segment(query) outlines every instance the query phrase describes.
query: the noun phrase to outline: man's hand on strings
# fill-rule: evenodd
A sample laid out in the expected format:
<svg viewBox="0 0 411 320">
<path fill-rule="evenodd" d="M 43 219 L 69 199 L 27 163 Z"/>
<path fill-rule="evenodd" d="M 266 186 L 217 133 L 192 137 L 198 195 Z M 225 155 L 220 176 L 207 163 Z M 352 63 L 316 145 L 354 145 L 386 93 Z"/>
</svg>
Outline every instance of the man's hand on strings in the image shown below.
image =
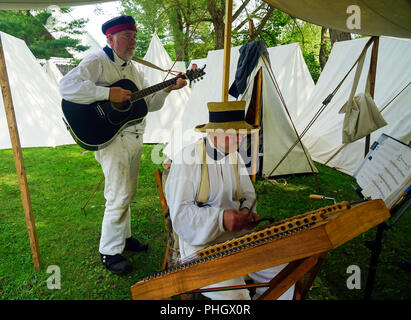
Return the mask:
<svg viewBox="0 0 411 320">
<path fill-rule="evenodd" d="M 172 85 L 164 89 L 167 93 L 171 92 L 173 90 L 177 90 L 182 88 L 187 85 L 187 81 L 181 78 L 178 78 L 176 84 L 174 85 Z M 176 76 L 181 76 L 182 74 L 182 72 L 181 72 Z"/>
<path fill-rule="evenodd" d="M 250 230 L 255 226 L 253 223 L 256 222 L 260 220 L 260 219 L 259 215 L 255 212 L 251 212 L 249 215 L 252 219 L 251 221 L 252 223 L 250 223 L 245 228 L 245 229 Z M 245 207 L 240 210 L 241 213 L 245 215 L 248 215 L 250 209 Z"/>
<path fill-rule="evenodd" d="M 228 231 L 232 232 L 236 232 L 240 231 L 244 229 L 251 230 L 253 226 L 252 222 L 258 221 L 259 217 L 257 213 L 253 212 L 248 215 L 247 216 L 248 210 L 247 208 L 243 208 L 241 211 L 234 209 L 230 209 L 224 210 L 223 217 L 223 222 L 224 228 Z"/>
</svg>

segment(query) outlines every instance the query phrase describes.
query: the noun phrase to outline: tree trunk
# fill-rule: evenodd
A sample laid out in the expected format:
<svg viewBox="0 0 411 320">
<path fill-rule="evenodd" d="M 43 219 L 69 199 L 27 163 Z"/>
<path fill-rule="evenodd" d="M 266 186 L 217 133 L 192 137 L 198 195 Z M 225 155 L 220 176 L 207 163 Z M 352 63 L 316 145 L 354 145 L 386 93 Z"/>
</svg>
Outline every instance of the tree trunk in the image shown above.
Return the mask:
<svg viewBox="0 0 411 320">
<path fill-rule="evenodd" d="M 264 17 L 261 21 L 257 29 L 256 34 L 260 34 L 260 33 L 262 29 L 265 25 L 272 14 L 275 8 L 271 6 L 270 6 L 268 10 L 267 11 L 266 15 Z"/>
<path fill-rule="evenodd" d="M 174 40 L 174 48 L 176 56 L 177 61 L 185 61 L 186 57 L 186 50 L 182 51 L 183 50 L 185 41 L 184 26 L 182 17 L 181 13 L 178 8 L 173 8 L 171 13 L 170 15 L 170 19 L 172 28 L 172 32 Z"/>
<path fill-rule="evenodd" d="M 210 13 L 215 32 L 216 42 L 215 49 L 223 49 L 224 47 L 225 24 L 224 20 L 225 8 L 225 1 L 223 0 L 213 0 L 209 2 L 208 9 L 209 13 Z"/>
<path fill-rule="evenodd" d="M 332 29 L 329 29 L 330 37 L 331 41 L 331 45 L 332 47 L 334 43 L 340 41 L 351 40 L 351 35 L 352 34 L 341 31 Z"/>
<path fill-rule="evenodd" d="M 321 70 L 323 70 L 328 59 L 328 58 L 326 50 L 326 38 L 327 29 L 326 27 L 322 27 L 321 32 L 321 40 L 319 54 L 319 61 L 321 68 Z"/>
</svg>

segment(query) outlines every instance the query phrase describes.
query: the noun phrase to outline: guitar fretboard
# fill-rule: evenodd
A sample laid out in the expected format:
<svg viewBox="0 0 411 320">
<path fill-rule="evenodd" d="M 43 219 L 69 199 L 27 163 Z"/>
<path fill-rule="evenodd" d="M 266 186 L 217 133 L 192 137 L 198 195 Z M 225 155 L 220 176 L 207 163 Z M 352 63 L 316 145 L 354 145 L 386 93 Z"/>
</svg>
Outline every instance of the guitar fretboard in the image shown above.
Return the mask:
<svg viewBox="0 0 411 320">
<path fill-rule="evenodd" d="M 176 84 L 177 80 L 180 77 L 176 77 L 174 78 L 166 81 L 152 86 L 146 88 L 133 93 L 132 92 L 131 98 L 131 102 L 134 102 L 147 96 L 161 90 L 170 86 L 171 85 Z M 183 75 L 181 78 L 185 79 L 184 78 Z"/>
</svg>

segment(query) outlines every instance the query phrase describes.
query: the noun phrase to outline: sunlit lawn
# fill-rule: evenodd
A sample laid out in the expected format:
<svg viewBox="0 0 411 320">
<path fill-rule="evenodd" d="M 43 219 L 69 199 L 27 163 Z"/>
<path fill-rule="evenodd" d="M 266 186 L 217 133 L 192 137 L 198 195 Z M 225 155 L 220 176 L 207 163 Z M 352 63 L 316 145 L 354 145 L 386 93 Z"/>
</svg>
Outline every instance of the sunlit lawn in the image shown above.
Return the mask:
<svg viewBox="0 0 411 320">
<path fill-rule="evenodd" d="M 98 249 L 102 217 L 104 210 L 103 184 L 88 203 L 85 216 L 80 210 L 102 176 L 101 170 L 92 152 L 85 152 L 78 146 L 73 145 L 54 148 L 29 148 L 23 150 L 25 164 L 40 248 L 41 267 L 39 271 L 34 270 L 12 150 L 0 150 L 0 299 L 131 299 L 130 286 L 145 277 L 161 269 L 166 241 L 161 209 L 153 172 L 159 166 L 151 162 L 152 145 L 145 145 L 139 180 L 139 187 L 132 209 L 132 234 L 151 245 L 147 253 L 125 254 L 135 268 L 133 272 L 124 276 L 113 275 L 101 265 Z M 261 217 L 273 216 L 278 220 L 296 215 L 331 203 L 310 200 L 307 195 L 320 192 L 341 201 L 359 199 L 351 185 L 356 183 L 353 178 L 327 167 L 317 164 L 320 173 L 316 177 L 312 175 L 290 176 L 276 185 L 266 182 L 261 186 L 261 180 L 256 183 L 259 193 L 258 211 Z M 362 299 L 366 282 L 371 251 L 364 246 L 364 241 L 375 239 L 375 230 L 372 230 L 329 253 L 324 266 L 309 294 L 308 299 Z M 400 268 L 401 259 L 411 259 L 411 215 L 408 211 L 393 228 L 386 232 L 379 262 L 373 298 L 378 299 L 411 299 L 411 274 Z M 351 265 L 359 265 L 361 272 L 361 289 L 348 289 L 346 283 L 348 277 L 347 268 Z M 50 277 L 46 267 L 57 265 L 61 271 L 61 289 L 49 290 L 45 281 Z"/>
</svg>

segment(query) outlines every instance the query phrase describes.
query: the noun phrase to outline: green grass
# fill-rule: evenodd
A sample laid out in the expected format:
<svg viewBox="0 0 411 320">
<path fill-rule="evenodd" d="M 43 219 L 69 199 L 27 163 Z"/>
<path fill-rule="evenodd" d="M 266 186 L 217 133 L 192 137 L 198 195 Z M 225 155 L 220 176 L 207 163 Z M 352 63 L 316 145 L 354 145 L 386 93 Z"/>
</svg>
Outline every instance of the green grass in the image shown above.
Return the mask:
<svg viewBox="0 0 411 320">
<path fill-rule="evenodd" d="M 33 265 L 12 150 L 0 150 L 0 299 L 131 299 L 130 286 L 145 277 L 161 269 L 166 240 L 161 210 L 153 173 L 159 166 L 152 163 L 151 158 L 153 146 L 145 145 L 143 154 L 137 194 L 132 205 L 132 231 L 134 236 L 151 244 L 148 252 L 136 254 L 125 254 L 134 267 L 134 272 L 124 276 L 113 275 L 101 265 L 98 251 L 101 223 L 104 210 L 103 184 L 90 201 L 84 215 L 80 209 L 102 176 L 101 170 L 92 152 L 85 152 L 76 145 L 53 148 L 23 148 L 23 153 L 40 248 L 41 269 L 36 271 Z M 310 193 L 321 193 L 333 197 L 338 201 L 359 199 L 350 185 L 355 183 L 353 178 L 321 165 L 317 164 L 320 173 L 316 175 L 290 176 L 286 178 L 287 184 L 274 185 L 257 181 L 256 186 L 259 191 L 258 211 L 262 217 L 273 216 L 278 220 L 330 204 L 329 201 L 320 202 L 307 199 Z M 364 241 L 375 239 L 375 230 L 371 230 L 329 253 L 326 261 L 307 299 L 362 299 L 368 271 L 370 252 L 364 245 Z M 407 212 L 393 228 L 385 233 L 373 295 L 373 299 L 411 299 L 411 275 L 400 268 L 399 264 L 402 259 L 410 259 L 411 214 Z M 346 288 L 347 267 L 354 264 L 361 267 L 362 290 L 350 290 Z M 49 265 L 58 265 L 61 271 L 61 290 L 49 290 L 45 282 L 51 275 L 46 271 Z"/>
</svg>

